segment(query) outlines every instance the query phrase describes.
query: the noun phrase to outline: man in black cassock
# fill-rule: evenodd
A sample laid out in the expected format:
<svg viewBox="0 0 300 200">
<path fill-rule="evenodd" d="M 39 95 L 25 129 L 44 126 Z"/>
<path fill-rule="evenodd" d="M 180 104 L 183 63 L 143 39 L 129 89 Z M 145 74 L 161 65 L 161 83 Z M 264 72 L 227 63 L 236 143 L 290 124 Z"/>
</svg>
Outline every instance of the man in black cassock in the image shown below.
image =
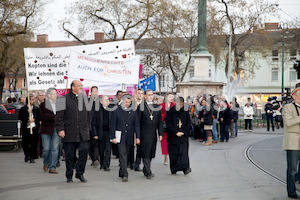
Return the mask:
<svg viewBox="0 0 300 200">
<path fill-rule="evenodd" d="M 155 157 L 157 138 L 157 132 L 159 135 L 159 140 L 162 141 L 163 131 L 163 127 L 161 113 L 159 105 L 153 103 L 153 90 L 145 90 L 145 101 L 140 104 L 138 108 L 139 119 L 140 123 L 140 142 L 139 157 L 142 158 L 144 166 L 143 168 L 143 172 L 147 179 L 150 179 L 154 177 L 154 175 L 151 170 L 151 160 Z"/>
<path fill-rule="evenodd" d="M 189 114 L 188 109 L 184 110 L 184 99 L 180 96 L 176 101 L 176 106 L 172 107 L 169 111 L 167 111 L 165 119 L 166 119 L 167 133 L 168 151 L 170 159 L 170 165 L 171 173 L 175 175 L 177 171 L 183 171 L 185 175 L 191 172 L 189 161 L 188 150 L 189 146 L 188 137 L 190 130 L 190 118 Z"/>
</svg>

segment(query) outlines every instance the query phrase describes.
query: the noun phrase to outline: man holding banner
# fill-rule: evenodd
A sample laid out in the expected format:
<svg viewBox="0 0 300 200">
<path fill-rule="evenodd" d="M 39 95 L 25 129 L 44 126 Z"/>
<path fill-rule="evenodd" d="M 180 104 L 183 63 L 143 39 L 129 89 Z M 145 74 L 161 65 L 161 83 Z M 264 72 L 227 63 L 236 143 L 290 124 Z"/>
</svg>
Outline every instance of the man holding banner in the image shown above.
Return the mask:
<svg viewBox="0 0 300 200">
<path fill-rule="evenodd" d="M 72 178 L 73 176 L 73 161 L 77 147 L 79 150 L 79 156 L 76 171 L 76 177 L 82 182 L 87 182 L 83 175 L 85 170 L 87 159 L 89 144 L 88 142 L 89 138 L 90 114 L 87 110 L 87 108 L 83 101 L 78 101 L 83 98 L 82 89 L 82 85 L 80 81 L 74 80 L 71 84 L 71 92 L 63 96 L 58 103 L 59 104 L 65 103 L 66 106 L 65 109 L 58 111 L 55 119 L 55 123 L 56 129 L 63 142 L 66 156 L 66 175 L 68 183 L 73 182 Z"/>
</svg>

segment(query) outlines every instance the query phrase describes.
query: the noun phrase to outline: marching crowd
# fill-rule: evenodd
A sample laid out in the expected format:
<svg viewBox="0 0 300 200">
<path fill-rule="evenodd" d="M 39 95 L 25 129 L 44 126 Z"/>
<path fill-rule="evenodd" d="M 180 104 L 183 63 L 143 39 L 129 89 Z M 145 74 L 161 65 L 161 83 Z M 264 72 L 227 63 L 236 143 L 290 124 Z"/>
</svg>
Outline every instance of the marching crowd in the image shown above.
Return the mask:
<svg viewBox="0 0 300 200">
<path fill-rule="evenodd" d="M 184 100 L 180 94 L 167 93 L 163 97 L 156 95 L 150 90 L 143 91 L 139 89 L 134 100 L 127 92 L 118 91 L 115 98 L 110 100 L 108 96 L 98 96 L 98 89 L 95 85 L 91 88 L 89 100 L 82 93 L 82 86 L 80 81 L 72 81 L 70 93 L 58 99 L 56 88 L 49 88 L 46 93 L 42 91 L 30 95 L 26 101 L 21 97 L 18 104 L 14 104 L 14 99 L 9 98 L 5 107 L 11 113 L 17 112 L 21 121 L 22 145 L 25 156 L 25 162 L 35 163 L 35 159 L 43 157 L 43 171 L 58 174 L 57 168 L 60 164 L 60 156 L 66 163 L 66 174 L 67 182 L 72 182 L 73 172 L 76 168 L 76 177 L 85 183 L 84 173 L 88 155 L 92 161 L 91 165 L 98 166 L 105 171 L 110 171 L 111 153 L 119 159 L 120 165 L 119 176 L 124 182 L 128 181 L 128 173 L 127 168 L 137 171 L 143 171 L 146 178 L 151 179 L 154 175 L 151 170 L 151 160 L 155 157 L 157 138 L 160 142 L 165 165 L 169 164 L 172 175 L 182 170 L 186 175 L 191 172 L 188 154 L 188 136 L 209 146 L 219 142 L 228 142 L 230 138 L 238 137 L 238 120 L 240 107 L 235 98 L 228 103 L 225 97 L 206 94 L 199 97 L 194 97 Z M 251 131 L 254 112 L 253 105 L 248 97 L 248 101 L 243 109 L 245 122 L 245 129 Z M 140 169 L 141 161 L 144 166 Z"/>
</svg>

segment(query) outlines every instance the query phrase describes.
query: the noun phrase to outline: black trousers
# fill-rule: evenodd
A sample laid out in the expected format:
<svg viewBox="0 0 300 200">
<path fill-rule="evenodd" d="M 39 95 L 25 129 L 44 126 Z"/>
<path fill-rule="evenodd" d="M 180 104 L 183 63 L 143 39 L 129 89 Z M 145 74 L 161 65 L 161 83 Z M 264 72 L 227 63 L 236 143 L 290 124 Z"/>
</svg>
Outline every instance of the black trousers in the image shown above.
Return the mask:
<svg viewBox="0 0 300 200">
<path fill-rule="evenodd" d="M 141 158 L 138 157 L 139 151 L 140 146 L 139 145 L 133 146 L 135 145 L 131 145 L 130 148 L 130 150 L 128 158 L 128 165 L 135 167 L 133 168 L 138 168 L 141 163 Z M 135 148 L 136 150 L 136 156 L 135 153 Z M 135 161 L 134 159 L 135 156 Z"/>
<path fill-rule="evenodd" d="M 37 151 L 38 141 L 39 135 L 36 133 L 35 126 L 32 130 L 33 134 L 30 134 L 30 129 L 26 129 L 26 131 L 22 131 L 22 146 L 24 153 L 25 156 L 30 158 L 31 159 L 35 159 L 37 156 Z"/>
<path fill-rule="evenodd" d="M 130 148 L 128 156 L 128 165 L 133 166 L 134 164 L 134 152 L 135 146 L 134 145 L 130 145 Z"/>
<path fill-rule="evenodd" d="M 175 143 L 177 144 L 168 143 L 168 150 L 170 161 L 170 169 L 172 173 L 176 173 L 178 171 L 185 171 L 190 168 L 188 152 L 189 144 L 188 142 L 184 142 L 182 143 Z"/>
<path fill-rule="evenodd" d="M 252 119 L 245 119 L 245 130 L 249 129 L 247 128 L 251 129 L 251 123 Z"/>
<path fill-rule="evenodd" d="M 119 156 L 118 145 L 116 144 L 112 144 L 112 154 L 118 158 Z"/>
<path fill-rule="evenodd" d="M 152 174 L 151 167 L 151 160 L 153 159 L 146 158 L 142 158 L 144 166 L 143 168 L 143 172 L 145 176 L 148 176 Z"/>
<path fill-rule="evenodd" d="M 140 145 L 136 145 L 136 159 L 134 165 L 135 170 L 137 167 L 138 169 L 141 163 L 141 158 L 139 158 Z"/>
<path fill-rule="evenodd" d="M 80 138 L 80 142 L 64 142 L 65 157 L 66 167 L 66 177 L 68 178 L 72 178 L 73 174 L 74 164 L 74 157 L 76 153 L 76 149 L 80 150 L 79 151 L 79 156 L 76 167 L 76 175 L 83 175 L 85 171 L 85 168 L 87 160 L 89 145 L 88 141 L 83 141 L 81 137 Z"/>
<path fill-rule="evenodd" d="M 117 144 L 119 155 L 120 168 L 119 171 L 119 177 L 123 178 L 124 177 L 128 177 L 127 165 L 128 157 L 130 149 L 130 145 L 126 144 Z"/>
<path fill-rule="evenodd" d="M 94 139 L 93 137 L 89 137 L 91 138 L 89 144 L 89 154 L 93 163 L 94 161 L 99 160 L 99 152 L 98 145 L 99 147 L 98 140 L 99 139 Z"/>
<path fill-rule="evenodd" d="M 274 131 L 275 130 L 274 125 L 273 119 L 273 115 L 269 114 L 267 114 L 266 118 L 267 116 L 267 129 L 269 132 L 270 128 L 270 121 L 272 126 L 272 131 Z"/>
<path fill-rule="evenodd" d="M 98 149 L 99 147 L 100 162 L 100 166 L 104 168 L 109 168 L 110 164 L 111 156 L 111 145 L 109 131 L 104 131 L 103 133 L 103 137 L 99 140 L 98 141 L 99 145 Z"/>
</svg>

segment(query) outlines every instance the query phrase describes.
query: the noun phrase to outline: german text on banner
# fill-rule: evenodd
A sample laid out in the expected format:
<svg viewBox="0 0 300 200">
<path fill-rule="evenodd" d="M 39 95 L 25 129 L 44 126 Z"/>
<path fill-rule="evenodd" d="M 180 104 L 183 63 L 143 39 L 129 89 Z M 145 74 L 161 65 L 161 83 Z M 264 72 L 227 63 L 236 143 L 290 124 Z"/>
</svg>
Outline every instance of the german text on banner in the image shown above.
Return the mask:
<svg viewBox="0 0 300 200">
<path fill-rule="evenodd" d="M 131 58 L 123 59 L 119 60 L 115 59 L 97 58 L 85 55 L 75 51 L 71 51 L 69 69 L 69 77 L 72 78 L 92 80 L 97 82 L 116 83 L 137 84 L 139 77 L 139 69 L 140 61 L 139 63 L 140 57 L 138 56 L 132 56 Z"/>
<path fill-rule="evenodd" d="M 68 76 L 69 61 L 71 49 L 72 50 L 83 53 L 85 55 L 90 56 L 96 58 L 109 58 L 117 60 L 124 60 L 133 56 L 135 56 L 135 49 L 133 40 L 125 40 L 121 41 L 86 45 L 65 47 L 45 48 L 24 48 L 25 64 L 28 90 L 45 90 L 51 87 L 54 87 L 58 89 L 65 89 L 67 81 Z M 69 81 L 68 88 L 70 87 L 70 79 Z M 91 85 L 84 84 L 88 87 Z"/>
</svg>

